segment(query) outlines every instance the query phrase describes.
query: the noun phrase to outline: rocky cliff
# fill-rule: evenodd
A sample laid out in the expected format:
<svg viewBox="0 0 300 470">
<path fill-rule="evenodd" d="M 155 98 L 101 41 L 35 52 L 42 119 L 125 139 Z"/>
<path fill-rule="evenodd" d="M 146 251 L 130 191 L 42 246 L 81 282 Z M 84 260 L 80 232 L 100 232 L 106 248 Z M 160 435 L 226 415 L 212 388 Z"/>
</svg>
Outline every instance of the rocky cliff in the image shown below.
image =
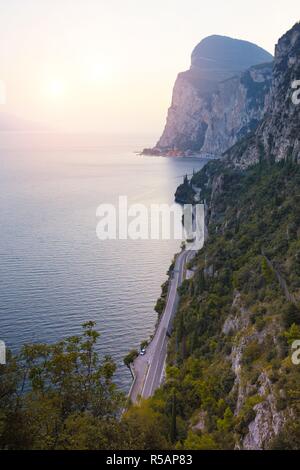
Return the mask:
<svg viewBox="0 0 300 470">
<path fill-rule="evenodd" d="M 156 146 L 150 153 L 179 154 L 201 153 L 219 156 L 241 138 L 256 128 L 264 113 L 266 97 L 270 87 L 272 75 L 272 56 L 262 49 L 250 43 L 221 36 L 212 36 L 203 40 L 193 51 L 190 70 L 179 74 L 174 87 L 173 93 L 172 104 L 168 112 L 167 122 L 162 136 Z"/>
<path fill-rule="evenodd" d="M 300 86 L 300 23 L 297 23 L 293 28 L 280 39 L 276 47 L 271 90 L 267 102 L 265 115 L 256 132 L 249 140 L 245 147 L 245 142 L 241 142 L 228 152 L 228 158 L 232 160 L 234 164 L 242 167 L 246 167 L 259 161 L 264 158 L 277 161 L 284 159 L 290 159 L 296 161 L 300 159 L 300 102 L 299 98 L 300 94 L 297 90 Z"/>
</svg>

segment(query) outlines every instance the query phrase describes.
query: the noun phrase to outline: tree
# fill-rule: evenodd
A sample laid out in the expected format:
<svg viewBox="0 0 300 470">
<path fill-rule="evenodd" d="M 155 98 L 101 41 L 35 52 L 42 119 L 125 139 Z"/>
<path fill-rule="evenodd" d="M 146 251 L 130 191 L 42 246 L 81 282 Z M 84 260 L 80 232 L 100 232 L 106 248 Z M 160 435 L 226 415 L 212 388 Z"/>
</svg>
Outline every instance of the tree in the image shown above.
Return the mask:
<svg viewBox="0 0 300 470">
<path fill-rule="evenodd" d="M 174 443 L 176 442 L 177 434 L 176 415 L 176 398 L 175 389 L 173 392 L 172 402 L 171 421 L 170 439 L 172 443 Z"/>
<path fill-rule="evenodd" d="M 274 273 L 270 267 L 269 266 L 266 259 L 264 257 L 262 260 L 262 272 L 264 277 L 267 284 L 271 284 L 274 280 L 275 278 Z"/>
<path fill-rule="evenodd" d="M 289 302 L 284 306 L 283 311 L 283 319 L 285 327 L 289 327 L 293 324 L 300 324 L 300 312 L 298 308 L 294 304 Z"/>
<path fill-rule="evenodd" d="M 213 437 L 208 434 L 203 434 L 199 435 L 190 431 L 187 438 L 184 442 L 184 449 L 189 450 L 218 450 L 218 446 Z"/>
<path fill-rule="evenodd" d="M 132 350 L 125 356 L 124 360 L 124 364 L 129 368 L 130 366 L 138 356 L 139 354 L 137 350 Z"/>
<path fill-rule="evenodd" d="M 297 416 L 298 420 L 297 419 L 293 420 L 289 419 L 282 430 L 280 432 L 271 442 L 269 446 L 270 450 L 300 450 L 300 436 L 299 411 Z"/>
<path fill-rule="evenodd" d="M 225 411 L 223 419 L 221 419 L 217 420 L 217 426 L 218 430 L 224 433 L 226 433 L 232 428 L 233 424 L 233 419 L 234 417 L 232 412 L 230 408 L 228 406 Z"/>
<path fill-rule="evenodd" d="M 24 346 L 19 356 L 15 357 L 10 356 L 7 367 L 1 369 L 0 436 L 0 448 L 7 449 L 54 449 L 63 448 L 67 442 L 77 448 L 83 440 L 80 429 L 74 435 L 74 427 L 70 423 L 81 423 L 90 429 L 89 435 L 93 435 L 92 428 L 99 431 L 97 435 L 100 440 L 99 430 L 105 422 L 107 432 L 110 426 L 114 427 L 117 422 L 116 418 L 124 401 L 124 395 L 117 390 L 112 380 L 116 367 L 109 356 L 100 359 L 95 348 L 99 335 L 94 329 L 95 324 L 91 321 L 83 324 L 83 335 L 71 337 L 52 345 L 38 344 Z M 85 441 L 84 448 L 88 448 L 88 442 Z"/>
<path fill-rule="evenodd" d="M 169 429 L 169 424 L 167 416 L 161 412 L 161 409 L 157 411 L 158 405 L 152 399 L 143 401 L 139 406 L 133 406 L 124 414 L 123 423 L 129 429 L 130 441 L 130 449 L 132 450 L 136 449 L 140 450 L 143 449 L 147 450 L 160 449 L 168 449 L 173 448 L 168 439 Z"/>
<path fill-rule="evenodd" d="M 288 344 L 291 345 L 295 340 L 299 340 L 300 338 L 300 326 L 295 324 L 292 324 L 288 331 L 285 332 L 284 335 L 287 340 Z"/>
</svg>

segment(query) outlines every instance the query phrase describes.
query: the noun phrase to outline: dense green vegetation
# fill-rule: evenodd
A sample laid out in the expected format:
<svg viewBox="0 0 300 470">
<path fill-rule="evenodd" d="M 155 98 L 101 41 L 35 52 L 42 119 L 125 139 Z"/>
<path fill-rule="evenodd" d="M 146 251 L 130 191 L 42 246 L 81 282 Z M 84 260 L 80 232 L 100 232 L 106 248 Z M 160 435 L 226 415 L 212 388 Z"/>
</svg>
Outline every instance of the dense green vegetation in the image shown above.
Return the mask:
<svg viewBox="0 0 300 470">
<path fill-rule="evenodd" d="M 47 449 L 100 448 L 118 444 L 116 413 L 121 405 L 123 398 L 112 382 L 115 366 L 109 357 L 100 361 L 95 351 L 95 345 L 98 335 L 93 329 L 93 323 L 85 323 L 82 336 L 69 338 L 53 345 L 36 344 L 24 346 L 18 358 L 9 354 L 7 366 L 0 366 L 0 447 L 6 449 Z"/>
<path fill-rule="evenodd" d="M 175 321 L 175 330 L 170 343 L 168 377 L 165 387 L 159 393 L 167 403 L 176 389 L 179 428 L 177 437 L 179 446 L 198 448 L 232 448 L 239 445 L 248 432 L 248 425 L 256 417 L 256 406 L 266 398 L 259 393 L 259 378 L 263 372 L 270 381 L 278 412 L 295 414 L 293 422 L 297 421 L 299 391 L 300 368 L 291 364 L 291 341 L 300 338 L 300 312 L 299 308 L 300 274 L 300 166 L 287 161 L 276 164 L 262 163 L 242 173 L 219 162 L 212 162 L 193 178 L 193 183 L 202 187 L 208 210 L 210 236 L 204 249 L 198 253 L 195 261 L 196 273 L 193 279 L 184 283 L 181 289 L 181 305 Z M 241 361 L 240 388 L 235 385 L 236 376 L 233 371 L 234 350 L 243 344 Z M 295 424 L 282 430 L 282 443 L 295 428 Z M 230 331 L 224 333 L 224 324 L 230 318 L 232 325 Z M 291 438 L 291 445 L 300 447 L 300 443 Z M 238 393 L 240 393 L 241 406 L 237 408 Z M 217 185 L 211 183 L 217 177 Z M 280 446 L 278 437 L 276 447 Z"/>
<path fill-rule="evenodd" d="M 110 358 L 100 360 L 95 350 L 97 334 L 92 323 L 85 324 L 82 336 L 70 338 L 53 345 L 26 345 L 18 357 L 9 356 L 8 365 L 0 367 L 0 447 L 7 449 L 227 449 L 241 447 L 258 412 L 272 400 L 272 414 L 283 420 L 278 435 L 272 434 L 264 447 L 277 449 L 300 448 L 300 419 L 299 393 L 300 367 L 291 363 L 291 345 L 295 339 L 300 339 L 300 166 L 288 161 L 279 163 L 262 163 L 241 172 L 220 162 L 212 162 L 192 178 L 194 184 L 203 188 L 201 197 L 205 198 L 210 235 L 204 247 L 193 260 L 195 275 L 180 288 L 181 299 L 169 348 L 166 382 L 153 397 L 137 406 L 132 406 L 121 416 L 125 398 L 116 388 L 113 382 L 115 367 Z"/>
<path fill-rule="evenodd" d="M 185 176 L 183 183 L 179 186 L 178 187 L 175 194 L 175 201 L 180 204 L 193 204 L 194 202 L 194 197 L 196 193 L 195 192 L 192 186 L 189 181 L 187 176 Z"/>
<path fill-rule="evenodd" d="M 163 312 L 165 308 L 167 300 L 168 290 L 169 285 L 169 281 L 167 280 L 161 287 L 161 295 L 158 299 L 155 306 L 155 310 L 158 314 L 160 317 Z"/>
<path fill-rule="evenodd" d="M 134 349 L 127 354 L 124 359 L 124 363 L 128 368 L 132 364 L 139 354 L 137 350 Z"/>
<path fill-rule="evenodd" d="M 38 344 L 24 346 L 17 358 L 8 353 L 7 365 L 0 365 L 0 449 L 119 449 L 168 448 L 165 438 L 155 432 L 157 424 L 163 429 L 163 420 L 151 409 L 143 407 L 137 412 L 121 418 L 121 411 L 125 403 L 125 396 L 117 390 L 113 382 L 113 376 L 116 366 L 108 356 L 100 360 L 95 348 L 99 334 L 94 330 L 94 323 L 90 322 L 83 325 L 83 335 L 69 338 L 52 345 Z"/>
<path fill-rule="evenodd" d="M 287 161 L 275 164 L 263 163 L 242 172 L 220 162 L 211 162 L 199 173 L 193 177 L 192 183 L 203 188 L 202 197 L 206 200 L 210 236 L 203 250 L 197 254 L 193 264 L 196 269 L 194 279 L 184 282 L 181 288 L 181 302 L 175 322 L 175 328 L 170 342 L 166 383 L 146 405 L 170 420 L 169 430 L 166 435 L 178 448 L 195 449 L 229 449 L 241 446 L 249 430 L 248 426 L 255 418 L 260 405 L 265 406 L 267 394 L 274 400 L 274 412 L 285 422 L 276 438 L 271 432 L 266 448 L 300 448 L 299 425 L 300 410 L 298 406 L 299 392 L 300 368 L 291 363 L 291 344 L 296 339 L 300 339 L 300 315 L 299 304 L 300 282 L 300 166 Z M 240 347 L 240 370 L 237 384 L 237 373 L 232 366 Z M 171 428 L 172 416 L 176 413 L 176 425 Z M 267 384 L 269 388 L 264 395 L 260 389 Z"/>
</svg>

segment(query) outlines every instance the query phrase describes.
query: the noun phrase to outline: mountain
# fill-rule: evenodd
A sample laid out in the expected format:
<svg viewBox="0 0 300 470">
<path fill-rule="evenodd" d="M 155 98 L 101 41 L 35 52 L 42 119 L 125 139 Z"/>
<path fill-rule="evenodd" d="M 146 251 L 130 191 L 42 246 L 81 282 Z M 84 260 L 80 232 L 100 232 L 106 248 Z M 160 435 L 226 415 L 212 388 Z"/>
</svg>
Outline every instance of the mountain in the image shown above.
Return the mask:
<svg viewBox="0 0 300 470">
<path fill-rule="evenodd" d="M 294 103 L 293 97 L 297 90 L 293 86 L 294 82 L 300 79 L 300 23 L 297 23 L 292 30 L 287 33 L 281 38 L 276 46 L 273 73 L 272 87 L 266 108 L 265 115 L 256 132 L 248 141 L 245 149 L 241 152 L 241 146 L 244 147 L 244 141 L 238 144 L 228 152 L 227 157 L 233 161 L 236 166 L 246 167 L 263 159 L 267 159 L 277 161 L 284 159 L 300 160 L 300 137 L 299 133 L 300 113 L 300 105 Z M 299 93 L 295 96 L 296 100 Z"/>
<path fill-rule="evenodd" d="M 242 137 L 253 130 L 261 119 L 264 111 L 266 97 L 270 88 L 272 69 L 272 56 L 261 48 L 248 42 L 215 35 L 206 38 L 197 45 L 192 54 L 190 69 L 178 75 L 173 91 L 172 104 L 168 112 L 167 122 L 162 136 L 154 149 L 145 149 L 144 153 L 157 154 L 185 154 L 196 153 L 220 155 Z"/>
<path fill-rule="evenodd" d="M 263 49 L 254 44 L 247 41 L 235 39 L 226 36 L 212 35 L 202 40 L 195 48 L 192 53 L 191 60 L 191 70 L 198 69 L 200 73 L 206 73 L 210 81 L 221 81 L 249 68 L 254 65 L 266 62 L 272 60 L 272 56 Z M 216 72 L 218 75 L 216 78 Z"/>
<path fill-rule="evenodd" d="M 170 402 L 172 396 L 167 387 L 175 387 L 179 413 L 178 421 L 183 418 L 189 423 L 184 449 L 300 449 L 300 417 L 299 394 L 300 369 L 293 357 L 293 343 L 300 339 L 300 156 L 299 136 L 300 106 L 293 98 L 292 82 L 300 76 L 300 24 L 298 23 L 280 39 L 276 48 L 272 84 L 265 115 L 255 132 L 243 139 L 225 154 L 222 160 L 210 162 L 192 178 L 189 192 L 187 180 L 176 193 L 180 198 L 198 188 L 206 207 L 206 221 L 209 235 L 203 248 L 193 260 L 193 278 L 182 285 L 180 302 L 169 352 L 169 373 L 164 390 L 166 403 Z"/>
</svg>

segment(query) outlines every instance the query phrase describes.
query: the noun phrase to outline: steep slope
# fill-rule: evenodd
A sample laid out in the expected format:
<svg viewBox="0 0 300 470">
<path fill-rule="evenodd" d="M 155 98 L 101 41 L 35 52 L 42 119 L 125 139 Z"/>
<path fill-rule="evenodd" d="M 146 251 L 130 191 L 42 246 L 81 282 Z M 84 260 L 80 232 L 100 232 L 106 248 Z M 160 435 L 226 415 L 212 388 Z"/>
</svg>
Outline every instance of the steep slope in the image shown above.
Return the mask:
<svg viewBox="0 0 300 470">
<path fill-rule="evenodd" d="M 198 448 L 216 446 L 220 448 L 261 449 L 283 446 L 282 442 L 290 441 L 290 445 L 300 445 L 299 408 L 299 394 L 300 368 L 292 363 L 292 342 L 300 338 L 300 241 L 300 166 L 293 162 L 283 160 L 278 163 L 262 162 L 243 172 L 218 162 L 210 163 L 204 172 L 194 177 L 193 183 L 201 184 L 207 207 L 209 238 L 204 248 L 194 261 L 194 277 L 181 288 L 181 302 L 170 347 L 168 376 L 166 387 L 174 386 L 175 376 L 179 414 L 188 424 L 189 434 L 184 445 L 188 449 L 192 444 Z M 298 444 L 293 443 L 292 433 L 299 437 Z"/>
<path fill-rule="evenodd" d="M 276 46 L 272 86 L 265 115 L 256 133 L 247 143 L 246 148 L 241 151 L 240 145 L 230 150 L 228 157 L 237 165 L 245 167 L 258 161 L 265 158 L 277 161 L 283 159 L 289 158 L 295 161 L 299 160 L 300 156 L 300 103 L 296 104 L 299 94 L 296 93 L 295 87 L 300 88 L 299 84 L 294 83 L 300 80 L 300 23 L 297 23 L 292 30 L 287 33 L 281 38 Z M 244 146 L 243 141 L 241 145 Z"/>
<path fill-rule="evenodd" d="M 265 103 L 265 99 L 270 87 L 272 71 L 272 56 L 262 49 L 250 43 L 221 36 L 211 36 L 201 41 L 193 51 L 190 70 L 179 74 L 174 87 L 172 104 L 169 110 L 165 129 L 162 136 L 154 149 L 147 152 L 155 154 L 164 153 L 174 154 L 204 153 L 216 155 L 220 155 L 238 140 L 249 132 L 256 128 L 263 115 Z"/>
<path fill-rule="evenodd" d="M 190 416 L 190 431 L 185 443 L 185 448 L 199 448 L 208 447 L 249 449 L 282 448 L 300 448 L 299 366 L 292 362 L 293 342 L 300 339 L 300 199 L 300 164 L 299 137 L 300 105 L 293 103 L 291 83 L 300 75 L 300 24 L 296 25 L 280 39 L 276 49 L 272 90 L 266 116 L 254 134 L 238 143 L 226 155 L 223 161 L 211 162 L 192 178 L 191 186 L 201 187 L 201 197 L 205 200 L 209 238 L 194 262 L 195 278 L 186 283 L 181 292 L 181 303 L 171 347 L 169 361 L 177 370 L 179 396 L 186 398 L 187 391 L 182 385 L 191 375 L 197 387 L 192 393 L 198 394 L 190 411 L 185 407 L 185 417 Z"/>
</svg>

